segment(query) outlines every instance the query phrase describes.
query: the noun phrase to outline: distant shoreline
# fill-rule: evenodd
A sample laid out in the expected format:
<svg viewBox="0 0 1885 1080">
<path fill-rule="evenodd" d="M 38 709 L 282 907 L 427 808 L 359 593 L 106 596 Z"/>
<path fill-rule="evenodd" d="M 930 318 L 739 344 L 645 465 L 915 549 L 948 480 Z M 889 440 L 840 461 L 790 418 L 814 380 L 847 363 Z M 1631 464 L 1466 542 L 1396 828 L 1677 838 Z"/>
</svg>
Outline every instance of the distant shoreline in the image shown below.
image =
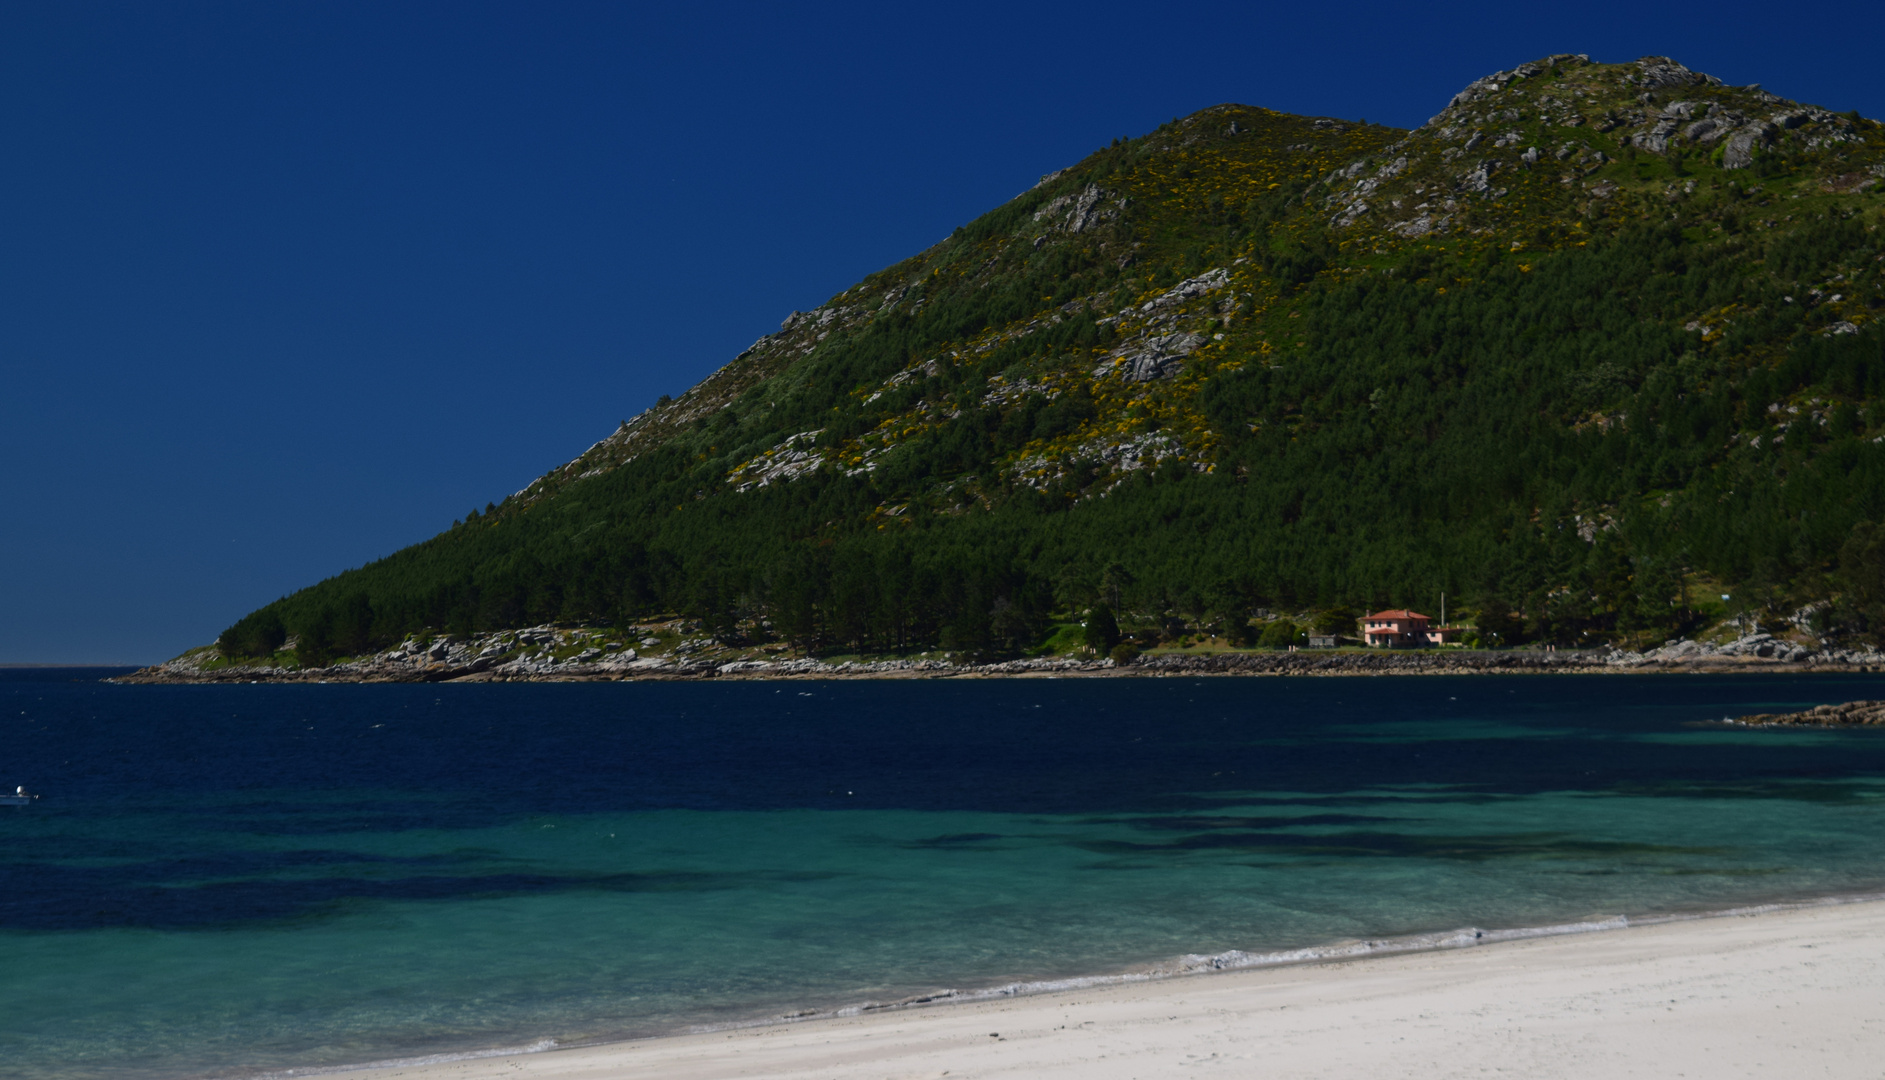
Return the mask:
<svg viewBox="0 0 1885 1080">
<path fill-rule="evenodd" d="M 78 669 L 124 668 L 146 670 L 141 665 L 122 663 L 0 663 L 0 670 L 36 670 L 40 669 L 53 670 Z"/>
<path fill-rule="evenodd" d="M 1755 656 L 1686 656 L 1660 659 L 1619 652 L 1462 651 L 1425 650 L 1358 652 L 1309 650 L 1279 653 L 1232 652 L 1147 654 L 1124 666 L 1108 661 L 1038 659 L 982 664 L 953 664 L 933 660 L 851 661 L 828 663 L 813 660 L 652 663 L 648 661 L 565 664 L 549 670 L 486 662 L 397 664 L 378 660 L 309 669 L 231 667 L 208 670 L 173 663 L 143 668 L 107 681 L 128 684 L 629 682 L 656 681 L 796 681 L 840 679 L 1133 678 L 1184 676 L 1270 676 L 1347 677 L 1408 675 L 1519 674 L 1885 674 L 1885 664 L 1826 660 L 1818 657 L 1785 660 Z"/>
</svg>

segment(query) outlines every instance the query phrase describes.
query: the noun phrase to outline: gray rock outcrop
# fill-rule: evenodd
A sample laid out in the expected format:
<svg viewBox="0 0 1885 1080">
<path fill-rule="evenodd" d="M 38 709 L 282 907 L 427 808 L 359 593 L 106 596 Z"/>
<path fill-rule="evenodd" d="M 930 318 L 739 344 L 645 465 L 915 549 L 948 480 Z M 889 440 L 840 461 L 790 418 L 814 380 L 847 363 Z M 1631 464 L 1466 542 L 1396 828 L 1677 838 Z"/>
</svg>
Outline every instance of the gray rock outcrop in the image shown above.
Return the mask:
<svg viewBox="0 0 1885 1080">
<path fill-rule="evenodd" d="M 1852 647 L 1825 641 L 1813 647 L 1762 632 L 1754 632 L 1729 642 L 1718 644 L 1679 639 L 1642 653 L 1619 653 L 1616 663 L 1623 666 L 1691 664 L 1719 661 L 1733 662 L 1766 661 L 1795 664 L 1826 664 L 1867 667 L 1885 664 L 1885 655 L 1868 646 Z"/>
<path fill-rule="evenodd" d="M 1124 376 L 1128 382 L 1142 382 L 1158 379 L 1175 373 L 1185 357 L 1194 352 L 1206 340 L 1202 335 L 1188 332 L 1175 332 L 1152 337 L 1122 351 L 1118 356 L 1126 362 Z M 1116 366 L 1110 363 L 1100 368 L 1099 373 L 1114 370 Z"/>
<path fill-rule="evenodd" d="M 1742 169 L 1753 165 L 1758 149 L 1771 141 L 1777 130 L 1772 124 L 1764 123 L 1741 129 L 1729 138 L 1723 151 L 1722 166 L 1726 169 Z"/>
<path fill-rule="evenodd" d="M 1885 726 L 1885 701 L 1873 700 L 1861 700 L 1833 705 L 1823 705 L 1799 712 L 1780 714 L 1756 714 L 1740 717 L 1735 723 L 1751 726 L 1819 726 L 1832 727 L 1855 726 Z"/>
</svg>

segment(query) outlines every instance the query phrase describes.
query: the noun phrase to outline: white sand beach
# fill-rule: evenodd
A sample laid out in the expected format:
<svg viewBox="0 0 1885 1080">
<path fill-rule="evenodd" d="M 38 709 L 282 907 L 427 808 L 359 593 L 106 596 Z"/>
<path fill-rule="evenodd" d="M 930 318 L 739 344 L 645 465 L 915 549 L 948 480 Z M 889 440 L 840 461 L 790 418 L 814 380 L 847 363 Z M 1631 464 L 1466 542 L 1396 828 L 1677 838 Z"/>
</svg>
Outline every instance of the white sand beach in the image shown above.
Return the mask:
<svg viewBox="0 0 1885 1080">
<path fill-rule="evenodd" d="M 688 1080 L 761 1077 L 875 1080 L 886 1078 L 1152 1078 L 1208 1074 L 1271 1078 L 1618 1077 L 1878 1077 L 1885 1072 L 1885 902 L 1871 902 L 1670 923 L 1354 961 L 1217 973 L 1083 990 L 537 1053 L 384 1068 L 351 1075 L 380 1080 L 661 1077 Z"/>
</svg>

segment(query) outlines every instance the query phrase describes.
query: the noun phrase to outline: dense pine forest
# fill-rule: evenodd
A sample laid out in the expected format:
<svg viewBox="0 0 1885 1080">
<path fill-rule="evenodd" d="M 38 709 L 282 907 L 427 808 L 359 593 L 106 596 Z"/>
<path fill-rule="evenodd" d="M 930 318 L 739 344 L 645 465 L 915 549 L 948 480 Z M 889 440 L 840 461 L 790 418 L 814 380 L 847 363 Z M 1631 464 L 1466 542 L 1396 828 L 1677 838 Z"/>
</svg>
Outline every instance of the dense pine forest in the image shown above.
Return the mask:
<svg viewBox="0 0 1885 1080">
<path fill-rule="evenodd" d="M 291 641 L 308 664 L 368 651 L 420 632 L 460 633 L 557 621 L 623 624 L 677 612 L 726 640 L 780 640 L 808 653 L 946 650 L 983 658 L 1039 650 L 1062 623 L 1086 622 L 1091 645 L 1212 631 L 1239 645 L 1287 645 L 1312 626 L 1351 633 L 1356 612 L 1383 606 L 1432 607 L 1445 592 L 1482 645 L 1654 643 L 1725 616 L 1860 637 L 1885 632 L 1885 245 L 1885 131 L 1877 122 L 1723 84 L 1660 57 L 1611 66 L 1559 55 L 1479 80 L 1416 131 L 1222 105 L 1104 148 L 922 252 L 788 322 L 700 385 L 643 413 L 566 466 L 424 542 L 291 595 L 237 621 L 219 642 L 226 657 L 268 655 Z"/>
</svg>

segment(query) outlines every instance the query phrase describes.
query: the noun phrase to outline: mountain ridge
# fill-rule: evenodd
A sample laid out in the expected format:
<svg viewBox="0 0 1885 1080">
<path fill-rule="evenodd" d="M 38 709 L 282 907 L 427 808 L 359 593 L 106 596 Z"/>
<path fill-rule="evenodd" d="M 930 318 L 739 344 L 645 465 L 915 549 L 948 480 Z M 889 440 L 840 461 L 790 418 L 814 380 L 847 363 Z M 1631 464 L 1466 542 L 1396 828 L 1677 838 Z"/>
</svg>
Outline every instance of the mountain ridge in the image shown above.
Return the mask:
<svg viewBox="0 0 1885 1080">
<path fill-rule="evenodd" d="M 1841 129 L 1835 138 L 1847 138 L 1853 124 L 1849 118 L 1784 99 L 1756 87 L 1728 88 L 1717 78 L 1692 71 L 1666 57 L 1646 57 L 1633 63 L 1643 71 L 1634 81 L 1626 71 L 1621 81 L 1650 88 L 1695 87 L 1726 92 L 1742 89 L 1762 103 L 1780 108 L 1771 119 L 1750 124 L 1747 116 L 1729 112 L 1724 120 L 1711 119 L 1700 110 L 1688 136 L 1694 139 L 1696 126 L 1709 125 L 1713 130 L 1699 133 L 1705 143 L 1716 143 L 1738 159 L 1729 168 L 1751 165 L 1756 142 L 1770 142 L 1777 131 L 1797 128 L 1804 122 L 1829 123 Z M 740 370 L 742 363 L 797 327 L 813 333 L 819 341 L 833 330 L 846 328 L 846 316 L 856 311 L 838 303 L 865 287 L 861 284 L 841 293 L 809 312 L 790 312 L 777 335 L 766 335 L 683 394 L 676 406 L 675 422 L 684 423 L 725 403 L 710 396 L 715 384 L 725 380 L 743 388 L 753 381 Z M 1592 66 L 1587 54 L 1558 54 L 1480 78 L 1455 95 L 1446 108 L 1385 151 L 1392 154 L 1426 132 L 1443 140 L 1454 134 L 1459 126 L 1472 124 L 1475 118 L 1467 109 L 1476 102 L 1483 102 L 1506 87 L 1538 75 L 1566 60 Z M 1359 175 L 1364 162 L 1358 161 L 1325 177 L 1331 203 L 1342 207 L 1329 224 L 1339 227 L 1361 223 L 1371 209 L 1363 198 L 1371 195 L 1378 201 L 1389 201 L 1398 209 L 1400 200 L 1392 198 L 1393 188 L 1383 188 L 1383 181 L 1397 181 L 1402 189 L 1412 186 L 1413 174 L 1404 174 L 1404 154 L 1398 164 L 1391 162 L 1365 177 Z M 558 477 L 580 468 L 577 478 L 587 478 L 627 460 L 612 460 L 605 450 L 625 444 L 637 445 L 624 438 L 633 428 L 654 418 L 660 407 L 651 407 L 568 463 L 535 480 L 512 498 L 541 497 L 542 489 L 555 486 Z M 1662 152 L 1672 131 L 1661 130 L 1669 121 L 1649 119 L 1645 114 L 1619 116 L 1613 107 L 1596 124 L 1610 124 L 1604 131 L 1627 125 L 1628 120 L 1652 128 L 1640 141 L 1642 148 Z M 1385 230 L 1410 239 L 1446 232 L 1448 219 L 1423 215 L 1385 226 Z M 1244 105 L 1226 104 L 1205 108 L 1180 121 L 1185 127 L 1214 116 L 1230 116 L 1233 129 L 1239 112 L 1256 112 L 1283 115 Z M 1083 232 L 1091 205 L 1080 199 L 1068 213 L 1072 232 Z M 1340 132 L 1352 123 L 1328 117 L 1301 117 L 1313 126 Z M 1017 200 L 1078 169 L 1081 163 L 1049 173 Z M 1490 174 L 1476 171 L 1467 175 L 1486 181 L 1473 186 L 1474 193 L 1485 193 L 1490 187 Z M 922 260 L 947 243 L 947 239 L 900 265 Z M 1055 209 L 1075 197 L 1065 193 L 1048 205 Z M 1510 132 L 1496 138 L 1493 143 L 1523 141 Z M 1577 164 L 1585 167 L 1590 147 L 1579 150 Z M 1593 172 L 1608 159 L 1598 150 Z M 809 353 L 812 345 L 798 342 L 798 355 Z M 1869 179 L 1874 184 L 1885 172 L 1876 170 Z M 895 307 L 896 297 L 885 296 L 886 305 Z M 826 328 L 836 315 L 838 325 Z M 688 400 L 706 395 L 706 402 Z M 1105 207 L 1098 207 L 1098 214 L 1109 213 Z M 895 265 L 879 274 L 894 273 Z M 603 463 L 594 460 L 602 450 Z M 1480 125 L 1491 119 L 1480 115 Z M 1687 120 L 1688 110 L 1679 114 Z"/>
<path fill-rule="evenodd" d="M 1415 131 L 1221 104 L 1097 151 L 932 245 L 785 322 L 696 386 L 637 415 L 574 459 L 437 537 L 269 605 L 223 635 L 232 656 L 297 637 L 311 661 L 418 633 L 685 612 L 726 637 L 780 638 L 805 651 L 942 648 L 991 657 L 1037 648 L 1053 624 L 1105 603 L 1144 644 L 1218 629 L 1239 640 L 1258 632 L 1247 614 L 1465 596 L 1489 642 L 1646 643 L 1727 616 L 1773 620 L 1818 604 L 1816 632 L 1869 633 L 1878 622 L 1882 461 L 1879 182 L 1885 175 L 1885 134 L 1876 122 L 1721 83 L 1660 56 L 1612 66 L 1561 53 L 1474 81 Z M 1700 597 L 1726 584 L 1727 606 Z"/>
</svg>

